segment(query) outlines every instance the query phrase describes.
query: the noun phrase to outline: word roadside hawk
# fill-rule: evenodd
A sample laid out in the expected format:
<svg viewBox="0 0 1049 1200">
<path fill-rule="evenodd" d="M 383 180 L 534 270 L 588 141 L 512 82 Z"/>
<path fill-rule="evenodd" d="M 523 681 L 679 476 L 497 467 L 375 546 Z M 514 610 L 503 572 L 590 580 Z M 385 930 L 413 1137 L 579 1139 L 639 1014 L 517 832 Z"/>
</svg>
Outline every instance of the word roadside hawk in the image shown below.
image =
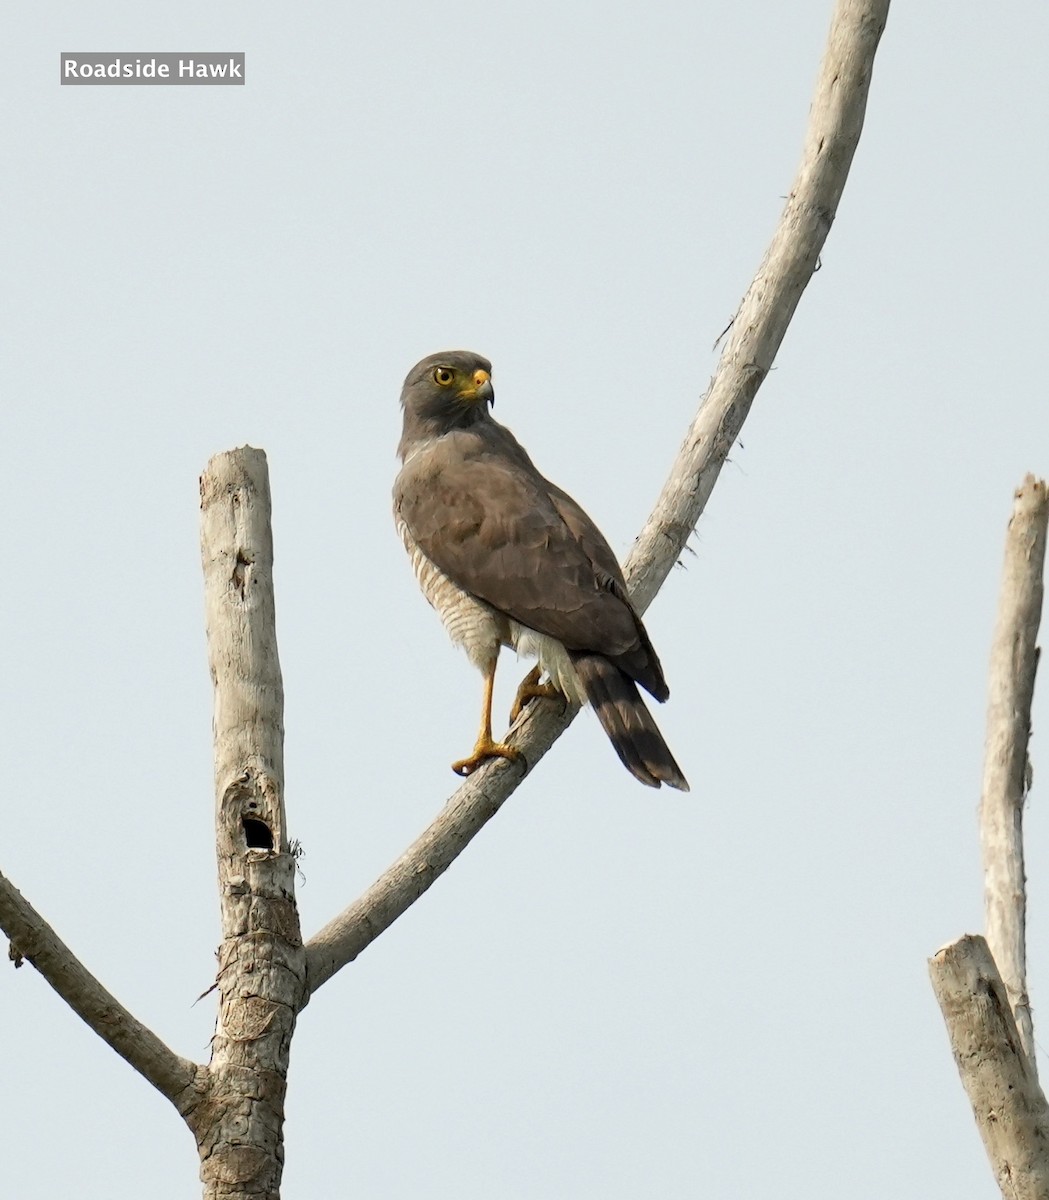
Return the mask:
<svg viewBox="0 0 1049 1200">
<path fill-rule="evenodd" d="M 490 758 L 517 759 L 519 750 L 492 737 L 491 714 L 494 679 L 500 647 L 507 646 L 539 661 L 519 687 L 511 714 L 512 722 L 532 697 L 563 695 L 576 704 L 590 703 L 623 764 L 643 784 L 688 790 L 688 785 L 638 691 L 638 683 L 661 703 L 670 695 L 659 660 L 629 597 L 621 568 L 604 537 L 577 503 L 540 473 L 512 433 L 489 414 L 494 398 L 490 362 L 471 352 L 453 351 L 427 356 L 409 372 L 402 391 L 403 431 L 398 450 L 402 465 L 394 487 L 394 516 L 422 591 L 441 618 L 451 639 L 462 646 L 485 678 L 480 729 L 472 754 L 451 766 L 464 777 Z"/>
</svg>

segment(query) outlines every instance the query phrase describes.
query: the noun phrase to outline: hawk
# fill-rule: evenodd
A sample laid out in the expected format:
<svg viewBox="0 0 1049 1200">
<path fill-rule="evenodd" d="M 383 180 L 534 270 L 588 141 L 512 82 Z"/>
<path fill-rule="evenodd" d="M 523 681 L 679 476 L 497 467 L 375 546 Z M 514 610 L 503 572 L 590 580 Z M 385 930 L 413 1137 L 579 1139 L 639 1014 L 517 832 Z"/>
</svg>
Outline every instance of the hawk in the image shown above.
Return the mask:
<svg viewBox="0 0 1049 1200">
<path fill-rule="evenodd" d="M 452 641 L 462 645 L 484 678 L 480 731 L 471 755 L 451 765 L 463 777 L 491 758 L 516 759 L 521 753 L 511 745 L 493 740 L 491 722 L 493 683 L 501 646 L 538 658 L 538 665 L 521 683 L 511 714 L 512 722 L 532 697 L 563 695 L 576 704 L 590 703 L 624 766 L 643 784 L 688 790 L 687 783 L 638 691 L 638 683 L 661 703 L 669 696 L 661 665 L 640 618 L 631 603 L 622 570 L 605 538 L 573 498 L 542 476 L 513 434 L 489 414 L 494 401 L 490 361 L 472 352 L 450 351 L 424 358 L 408 373 L 401 395 L 403 430 L 398 449 L 402 465 L 394 487 L 394 518 L 423 593 L 440 616 Z"/>
</svg>

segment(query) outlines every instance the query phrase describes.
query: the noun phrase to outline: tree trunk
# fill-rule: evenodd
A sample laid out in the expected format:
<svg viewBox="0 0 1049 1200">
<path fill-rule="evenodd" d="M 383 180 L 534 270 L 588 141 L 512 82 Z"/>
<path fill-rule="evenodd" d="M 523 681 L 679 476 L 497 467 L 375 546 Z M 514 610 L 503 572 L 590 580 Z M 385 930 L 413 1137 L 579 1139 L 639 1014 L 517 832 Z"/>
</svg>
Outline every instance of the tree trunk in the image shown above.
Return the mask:
<svg viewBox="0 0 1049 1200">
<path fill-rule="evenodd" d="M 268 479 L 264 452 L 247 447 L 212 458 L 201 479 L 202 548 L 209 661 L 214 687 L 214 736 L 217 845 L 222 930 L 217 985 L 221 1002 L 211 1052 L 209 1096 L 190 1122 L 198 1143 L 205 1200 L 248 1197 L 254 1200 L 278 1200 L 283 1160 L 284 1102 L 290 1045 L 298 1012 L 306 1001 L 306 963 L 294 894 L 295 861 L 288 844 L 283 793 L 283 694 L 276 642 Z"/>
</svg>

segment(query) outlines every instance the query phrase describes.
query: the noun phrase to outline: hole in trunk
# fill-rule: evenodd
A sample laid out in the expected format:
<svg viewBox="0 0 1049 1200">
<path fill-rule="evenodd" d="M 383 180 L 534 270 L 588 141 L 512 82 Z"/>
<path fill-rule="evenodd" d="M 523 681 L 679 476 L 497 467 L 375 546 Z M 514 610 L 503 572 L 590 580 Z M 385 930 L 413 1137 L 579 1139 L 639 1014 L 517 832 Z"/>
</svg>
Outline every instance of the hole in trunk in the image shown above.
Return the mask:
<svg viewBox="0 0 1049 1200">
<path fill-rule="evenodd" d="M 273 847 L 273 837 L 269 828 L 263 821 L 253 818 L 243 818 L 242 824 L 248 848 L 257 848 L 271 851 Z"/>
</svg>

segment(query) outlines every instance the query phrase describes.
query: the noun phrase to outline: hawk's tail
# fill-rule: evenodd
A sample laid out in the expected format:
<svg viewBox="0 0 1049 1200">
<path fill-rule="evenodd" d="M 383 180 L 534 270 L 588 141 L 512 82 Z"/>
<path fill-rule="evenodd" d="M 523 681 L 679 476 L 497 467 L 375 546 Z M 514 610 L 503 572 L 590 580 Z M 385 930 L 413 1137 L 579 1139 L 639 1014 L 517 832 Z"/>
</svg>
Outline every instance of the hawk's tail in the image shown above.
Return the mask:
<svg viewBox="0 0 1049 1200">
<path fill-rule="evenodd" d="M 633 680 L 605 657 L 591 654 L 572 655 L 572 661 L 585 694 L 624 766 L 642 783 L 655 788 L 663 784 L 687 792 L 689 786 L 643 701 Z"/>
</svg>

